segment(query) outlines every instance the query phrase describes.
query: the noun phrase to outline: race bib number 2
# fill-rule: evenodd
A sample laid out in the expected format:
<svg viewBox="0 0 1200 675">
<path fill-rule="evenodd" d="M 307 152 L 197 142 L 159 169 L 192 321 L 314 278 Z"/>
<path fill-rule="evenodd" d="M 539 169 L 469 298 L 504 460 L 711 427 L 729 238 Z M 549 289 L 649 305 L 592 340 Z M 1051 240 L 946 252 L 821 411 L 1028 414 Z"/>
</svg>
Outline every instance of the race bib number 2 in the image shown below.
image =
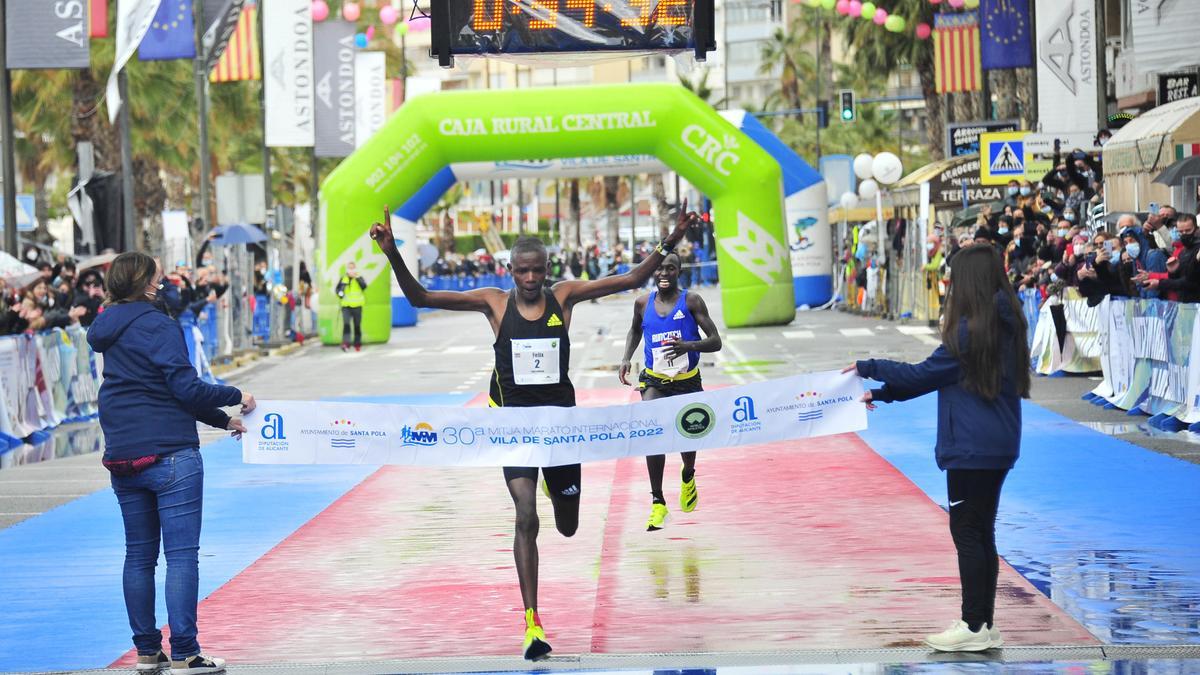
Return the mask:
<svg viewBox="0 0 1200 675">
<path fill-rule="evenodd" d="M 542 338 L 540 339 L 515 339 L 511 340 L 514 381 L 516 385 L 537 385 L 556 384 L 560 382 L 559 338 Z"/>
</svg>

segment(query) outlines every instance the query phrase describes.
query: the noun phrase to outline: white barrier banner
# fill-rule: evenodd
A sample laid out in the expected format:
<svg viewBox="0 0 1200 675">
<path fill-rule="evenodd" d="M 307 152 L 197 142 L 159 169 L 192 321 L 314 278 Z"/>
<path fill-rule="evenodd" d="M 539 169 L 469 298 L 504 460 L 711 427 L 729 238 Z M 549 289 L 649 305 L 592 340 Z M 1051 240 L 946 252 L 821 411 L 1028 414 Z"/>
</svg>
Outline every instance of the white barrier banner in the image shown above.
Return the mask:
<svg viewBox="0 0 1200 675">
<path fill-rule="evenodd" d="M 479 408 L 298 401 L 263 401 L 245 421 L 248 431 L 242 439 L 244 462 L 263 464 L 389 464 L 441 466 L 550 466 L 771 442 L 858 431 L 866 428 L 866 409 L 860 401 L 864 386 L 858 376 L 830 371 L 616 406 L 593 408 Z"/>
<path fill-rule="evenodd" d="M 263 75 L 266 116 L 266 145 L 270 147 L 310 147 L 314 145 L 313 29 L 310 0 L 270 0 L 262 8 L 263 52 Z"/>
</svg>

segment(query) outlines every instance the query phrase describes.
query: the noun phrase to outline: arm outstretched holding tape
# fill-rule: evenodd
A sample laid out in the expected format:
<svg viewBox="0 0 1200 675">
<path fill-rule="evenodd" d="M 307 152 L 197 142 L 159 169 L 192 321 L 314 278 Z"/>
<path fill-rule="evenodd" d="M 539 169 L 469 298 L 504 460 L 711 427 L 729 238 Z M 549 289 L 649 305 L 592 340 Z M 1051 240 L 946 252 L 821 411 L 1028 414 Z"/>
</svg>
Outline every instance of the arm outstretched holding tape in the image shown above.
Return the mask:
<svg viewBox="0 0 1200 675">
<path fill-rule="evenodd" d="M 909 400 L 934 391 L 938 392 L 936 462 L 946 472 L 951 534 L 957 551 L 961 579 L 962 613 L 945 632 L 927 636 L 924 644 L 938 651 L 981 651 L 998 647 L 1004 642 L 993 622 L 998 568 L 995 528 L 1001 486 L 1019 456 L 1022 421 L 1021 398 L 1028 398 L 1031 384 L 1030 361 L 1022 307 L 1006 276 L 999 253 L 990 245 L 975 245 L 962 249 L 956 256 L 943 322 L 942 343 L 927 360 L 914 365 L 882 359 L 862 359 L 844 370 L 882 382 L 882 386 L 865 392 L 862 399 L 870 410 L 878 403 Z"/>
</svg>

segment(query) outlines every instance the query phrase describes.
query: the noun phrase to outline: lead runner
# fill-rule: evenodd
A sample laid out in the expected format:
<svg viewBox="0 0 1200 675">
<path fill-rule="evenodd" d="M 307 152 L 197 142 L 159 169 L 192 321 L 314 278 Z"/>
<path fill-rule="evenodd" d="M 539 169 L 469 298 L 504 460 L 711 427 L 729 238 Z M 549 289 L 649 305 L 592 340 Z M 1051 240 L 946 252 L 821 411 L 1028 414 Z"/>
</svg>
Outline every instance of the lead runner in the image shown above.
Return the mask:
<svg viewBox="0 0 1200 675">
<path fill-rule="evenodd" d="M 479 312 L 487 317 L 494 333 L 495 369 L 490 383 L 489 404 L 494 407 L 575 406 L 575 390 L 568 377 L 570 349 L 569 330 L 572 309 L 577 303 L 643 287 L 671 249 L 680 241 L 698 214 L 687 212 L 685 199 L 673 231 L 640 264 L 627 273 L 594 280 L 566 280 L 545 289 L 548 257 L 544 244 L 537 237 L 523 237 L 514 244 L 508 268 L 516 285 L 512 292 L 490 287 L 465 291 L 428 291 L 412 276 L 396 248 L 390 221 L 390 209 L 384 208 L 384 222 L 371 225 L 370 234 L 387 257 L 402 290 L 413 306 Z M 537 609 L 538 552 L 536 542 L 539 526 L 536 504 L 537 467 L 504 467 L 504 478 L 515 507 L 514 558 L 525 611 L 524 658 L 534 661 L 545 657 L 551 652 Z M 557 530 L 569 538 L 577 529 L 581 487 L 581 466 L 577 464 L 544 468 L 544 486 L 552 502 Z"/>
</svg>

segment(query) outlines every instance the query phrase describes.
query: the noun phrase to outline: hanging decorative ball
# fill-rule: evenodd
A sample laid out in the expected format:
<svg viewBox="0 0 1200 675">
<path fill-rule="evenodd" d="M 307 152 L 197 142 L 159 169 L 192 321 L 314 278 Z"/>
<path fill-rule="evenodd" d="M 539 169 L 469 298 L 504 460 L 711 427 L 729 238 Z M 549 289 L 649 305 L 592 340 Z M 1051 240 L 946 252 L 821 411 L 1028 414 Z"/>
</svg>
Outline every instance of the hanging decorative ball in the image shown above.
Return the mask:
<svg viewBox="0 0 1200 675">
<path fill-rule="evenodd" d="M 861 200 L 873 200 L 879 192 L 879 187 L 876 181 L 872 179 L 868 179 L 861 181 L 858 187 L 858 194 Z"/>
<path fill-rule="evenodd" d="M 838 14 L 844 16 L 849 14 L 849 0 L 838 0 L 835 8 Z"/>
<path fill-rule="evenodd" d="M 886 9 L 882 8 L 878 8 L 873 18 L 874 23 L 881 26 L 885 24 L 887 20 L 889 15 Z"/>
<path fill-rule="evenodd" d="M 329 15 L 329 7 L 325 0 L 314 0 L 311 4 L 312 21 L 319 23 L 325 21 Z"/>
<path fill-rule="evenodd" d="M 885 185 L 891 185 L 900 179 L 903 174 L 902 164 L 899 158 L 895 154 L 885 151 L 876 155 L 872 161 L 872 170 L 873 178 L 879 183 Z"/>
<path fill-rule="evenodd" d="M 855 174 L 859 179 L 864 180 L 868 179 L 872 177 L 873 165 L 874 157 L 867 153 L 860 153 L 853 159 L 852 166 Z"/>
<path fill-rule="evenodd" d="M 964 0 L 947 0 L 949 6 L 955 9 L 962 8 L 964 4 Z"/>
<path fill-rule="evenodd" d="M 390 26 L 396 24 L 399 18 L 399 13 L 397 9 L 390 5 L 386 5 L 379 10 L 380 21 L 386 26 Z"/>
<path fill-rule="evenodd" d="M 855 18 L 861 17 L 863 6 L 862 0 L 850 0 L 848 15 Z"/>
<path fill-rule="evenodd" d="M 861 3 L 860 12 L 860 18 L 867 20 L 873 19 L 877 8 L 874 2 L 868 1 Z"/>
<path fill-rule="evenodd" d="M 345 20 L 352 22 L 354 22 L 358 20 L 361 14 L 361 9 L 357 3 L 353 2 L 346 2 L 342 8 L 342 15 Z"/>
<path fill-rule="evenodd" d="M 408 21 L 408 24 L 412 32 L 420 32 L 430 29 L 431 21 L 429 17 L 417 17 Z"/>
<path fill-rule="evenodd" d="M 373 41 L 375 36 L 375 25 L 371 25 L 366 29 L 365 34 L 368 42 Z"/>
<path fill-rule="evenodd" d="M 407 35 L 410 29 L 407 22 L 400 22 L 395 25 L 394 33 L 395 39 L 398 41 L 403 37 Z"/>
<path fill-rule="evenodd" d="M 884 25 L 886 29 L 892 32 L 903 32 L 906 26 L 906 21 L 902 16 L 896 15 L 891 15 L 887 17 Z"/>
<path fill-rule="evenodd" d="M 365 49 L 368 45 L 368 41 L 367 37 L 365 33 L 356 33 L 354 38 L 354 42 L 357 47 L 361 49 Z"/>
<path fill-rule="evenodd" d="M 965 8 L 969 10 L 973 10 L 978 8 L 980 4 L 980 0 L 964 0 L 963 4 Z"/>
<path fill-rule="evenodd" d="M 928 23 L 921 22 L 917 24 L 915 31 L 916 37 L 921 40 L 927 39 L 931 36 L 932 30 Z"/>
<path fill-rule="evenodd" d="M 836 7 L 837 0 L 821 0 L 821 6 L 826 10 L 832 10 Z"/>
</svg>

